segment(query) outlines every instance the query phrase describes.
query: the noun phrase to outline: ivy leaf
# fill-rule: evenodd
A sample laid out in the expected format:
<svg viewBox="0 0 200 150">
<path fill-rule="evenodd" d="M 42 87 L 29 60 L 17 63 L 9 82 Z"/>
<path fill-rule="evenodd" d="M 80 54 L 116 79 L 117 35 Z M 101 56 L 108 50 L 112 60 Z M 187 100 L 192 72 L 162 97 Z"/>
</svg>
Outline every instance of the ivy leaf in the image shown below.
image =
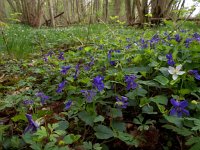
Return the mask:
<svg viewBox="0 0 200 150">
<path fill-rule="evenodd" d="M 112 137 L 113 137 L 113 131 L 109 128 L 107 126 L 101 125 L 97 125 L 99 126 L 94 127 L 94 130 L 97 132 L 95 134 L 98 139 L 108 139 Z"/>
</svg>

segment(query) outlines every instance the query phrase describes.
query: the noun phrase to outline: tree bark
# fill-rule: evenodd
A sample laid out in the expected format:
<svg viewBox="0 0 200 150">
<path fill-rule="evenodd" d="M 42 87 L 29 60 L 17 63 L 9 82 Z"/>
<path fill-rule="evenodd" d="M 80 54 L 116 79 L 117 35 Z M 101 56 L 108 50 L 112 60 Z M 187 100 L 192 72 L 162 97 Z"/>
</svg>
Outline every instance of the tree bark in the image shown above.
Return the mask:
<svg viewBox="0 0 200 150">
<path fill-rule="evenodd" d="M 54 16 L 54 12 L 52 0 L 48 0 L 49 10 L 49 12 L 51 20 L 51 26 L 54 27 L 55 27 L 55 21 Z"/>
<path fill-rule="evenodd" d="M 0 0 L 0 20 L 3 21 L 6 19 L 6 14 L 5 5 L 5 1 L 4 0 Z"/>
<path fill-rule="evenodd" d="M 132 23 L 132 16 L 131 5 L 131 1 L 129 0 L 125 0 L 125 3 L 126 15 L 128 25 L 131 25 Z"/>
<path fill-rule="evenodd" d="M 115 0 L 114 7 L 115 7 L 114 10 L 115 8 L 114 12 L 115 10 L 115 15 L 120 17 L 120 12 L 121 8 L 120 10 L 121 6 L 121 0 Z"/>
<path fill-rule="evenodd" d="M 107 22 L 108 18 L 108 3 L 109 5 L 108 0 L 104 0 L 103 7 L 103 17 L 105 22 Z"/>
</svg>

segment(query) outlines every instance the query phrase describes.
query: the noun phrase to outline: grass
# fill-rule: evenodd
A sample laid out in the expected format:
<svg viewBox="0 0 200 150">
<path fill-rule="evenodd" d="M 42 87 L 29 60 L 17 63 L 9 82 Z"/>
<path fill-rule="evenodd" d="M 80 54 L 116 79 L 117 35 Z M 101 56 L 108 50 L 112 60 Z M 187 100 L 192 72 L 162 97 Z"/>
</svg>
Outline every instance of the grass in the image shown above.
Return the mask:
<svg viewBox="0 0 200 150">
<path fill-rule="evenodd" d="M 14 58 L 27 58 L 33 54 L 33 53 L 37 53 L 41 50 L 57 49 L 65 47 L 65 49 L 72 48 L 77 48 L 86 44 L 90 44 L 98 42 L 98 37 L 104 37 L 107 41 L 107 43 L 113 43 L 112 39 L 117 36 L 130 38 L 137 35 L 135 35 L 136 33 L 141 37 L 149 37 L 153 33 L 165 31 L 166 29 L 169 30 L 174 31 L 174 27 L 172 22 L 168 22 L 165 26 L 150 28 L 148 27 L 144 29 L 115 25 L 102 24 L 82 25 L 78 25 L 67 27 L 63 27 L 54 29 L 52 28 L 44 28 L 38 29 L 32 28 L 28 26 L 17 24 L 9 24 L 7 28 L 3 29 L 3 35 L 0 39 L 0 52 L 5 53 Z M 187 28 L 194 31 L 199 31 L 199 29 L 195 23 L 191 22 L 186 22 L 181 28 Z M 104 45 L 106 41 L 99 41 L 99 44 L 104 43 Z M 3 37 L 5 40 L 4 42 Z"/>
</svg>

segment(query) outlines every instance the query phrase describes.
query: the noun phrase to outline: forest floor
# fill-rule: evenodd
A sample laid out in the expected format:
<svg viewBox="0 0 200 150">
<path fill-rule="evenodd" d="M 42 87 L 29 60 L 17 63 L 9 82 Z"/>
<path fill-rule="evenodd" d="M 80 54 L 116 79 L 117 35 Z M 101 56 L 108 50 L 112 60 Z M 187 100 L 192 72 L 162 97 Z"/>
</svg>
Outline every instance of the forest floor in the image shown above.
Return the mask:
<svg viewBox="0 0 200 150">
<path fill-rule="evenodd" d="M 45 149 L 60 150 L 72 149 L 89 150 L 126 149 L 151 150 L 186 149 L 197 150 L 200 145 L 199 127 L 200 121 L 200 77 L 199 73 L 200 63 L 200 31 L 196 25 L 188 21 L 178 30 L 171 21 L 162 26 L 150 28 L 146 27 L 142 29 L 115 24 L 78 25 L 65 28 L 58 28 L 54 29 L 48 28 L 34 29 L 23 25 L 11 24 L 3 28 L 0 41 L 0 149 Z"/>
</svg>

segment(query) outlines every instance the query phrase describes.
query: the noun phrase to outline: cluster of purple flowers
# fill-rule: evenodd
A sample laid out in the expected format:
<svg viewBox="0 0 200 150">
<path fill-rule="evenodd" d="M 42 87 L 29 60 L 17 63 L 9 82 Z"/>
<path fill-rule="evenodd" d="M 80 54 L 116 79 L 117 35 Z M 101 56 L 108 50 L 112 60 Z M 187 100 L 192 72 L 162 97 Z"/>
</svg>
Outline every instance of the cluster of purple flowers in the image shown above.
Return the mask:
<svg viewBox="0 0 200 150">
<path fill-rule="evenodd" d="M 95 95 L 96 97 L 96 92 L 93 90 L 81 90 L 81 92 L 85 98 L 86 98 L 88 103 L 91 103 L 94 97 Z"/>
<path fill-rule="evenodd" d="M 141 48 L 144 49 L 148 47 L 148 45 L 147 40 L 146 42 L 144 38 L 141 38 L 140 40 Z"/>
<path fill-rule="evenodd" d="M 194 75 L 194 77 L 198 80 L 200 80 L 200 73 L 199 75 L 198 70 L 191 70 L 188 72 L 192 75 Z"/>
<path fill-rule="evenodd" d="M 42 106 L 43 105 L 44 105 L 46 100 L 50 99 L 49 98 L 49 96 L 46 96 L 43 92 L 39 92 L 35 94 L 36 96 L 40 98 Z"/>
<path fill-rule="evenodd" d="M 137 76 L 131 75 L 126 75 L 125 77 L 125 81 L 127 84 L 126 90 L 127 89 L 128 90 L 132 89 L 136 89 L 138 85 L 135 81 L 136 77 Z"/>
<path fill-rule="evenodd" d="M 149 41 L 150 43 L 150 47 L 153 48 L 154 48 L 155 44 L 159 42 L 160 39 L 159 38 L 158 34 L 155 34 Z"/>
<path fill-rule="evenodd" d="M 48 53 L 44 55 L 44 58 L 43 58 L 46 63 L 48 60 L 48 56 L 53 57 L 51 56 L 55 53 L 53 51 L 49 51 Z"/>
<path fill-rule="evenodd" d="M 173 59 L 171 52 L 170 54 L 167 54 L 166 57 L 168 60 L 167 62 L 169 66 L 174 66 L 175 64 L 174 60 Z"/>
</svg>

